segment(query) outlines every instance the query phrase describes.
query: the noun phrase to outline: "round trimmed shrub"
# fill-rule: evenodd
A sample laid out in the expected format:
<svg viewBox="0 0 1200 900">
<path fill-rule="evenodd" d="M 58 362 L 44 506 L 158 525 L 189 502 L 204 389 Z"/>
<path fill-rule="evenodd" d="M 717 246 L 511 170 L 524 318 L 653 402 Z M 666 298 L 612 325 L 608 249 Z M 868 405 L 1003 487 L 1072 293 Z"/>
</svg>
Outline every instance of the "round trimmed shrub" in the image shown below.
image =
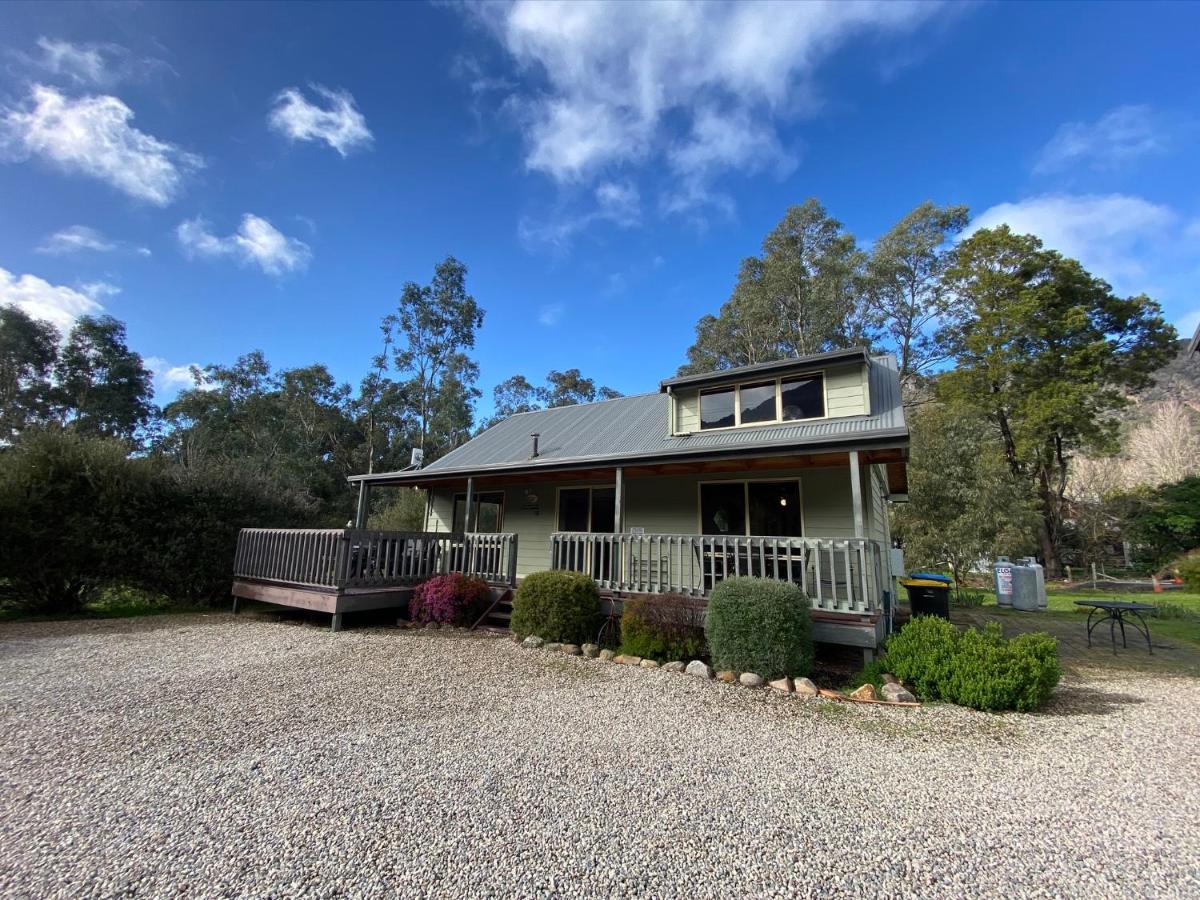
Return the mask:
<svg viewBox="0 0 1200 900">
<path fill-rule="evenodd" d="M 453 573 L 432 577 L 417 586 L 410 601 L 409 612 L 411 621 L 423 624 L 433 622 L 458 625 L 470 625 L 482 615 L 491 601 L 491 589 L 485 580 L 475 577 L 466 577 L 458 573 Z"/>
<path fill-rule="evenodd" d="M 625 601 L 620 622 L 620 648 L 622 653 L 660 661 L 686 661 L 707 656 L 704 628 L 704 601 L 682 595 L 669 593 L 635 598 Z"/>
<path fill-rule="evenodd" d="M 803 591 L 794 584 L 766 579 L 741 577 L 727 579 L 716 585 L 709 597 L 705 629 L 713 664 L 716 669 L 756 673 L 768 679 L 803 676 L 809 672 L 813 658 L 813 648 L 810 603 Z"/>
<path fill-rule="evenodd" d="M 600 600 L 597 585 L 583 573 L 553 570 L 533 573 L 522 580 L 514 596 L 511 626 L 514 633 L 521 637 L 536 635 L 547 641 L 583 644 L 595 636 L 600 616 Z"/>
<path fill-rule="evenodd" d="M 911 688 L 918 697 L 927 700 L 949 699 L 943 695 L 944 686 L 948 684 L 952 674 L 959 638 L 959 631 L 950 621 L 936 616 L 921 615 L 915 617 L 887 642 L 885 671 L 892 674 Z"/>
</svg>

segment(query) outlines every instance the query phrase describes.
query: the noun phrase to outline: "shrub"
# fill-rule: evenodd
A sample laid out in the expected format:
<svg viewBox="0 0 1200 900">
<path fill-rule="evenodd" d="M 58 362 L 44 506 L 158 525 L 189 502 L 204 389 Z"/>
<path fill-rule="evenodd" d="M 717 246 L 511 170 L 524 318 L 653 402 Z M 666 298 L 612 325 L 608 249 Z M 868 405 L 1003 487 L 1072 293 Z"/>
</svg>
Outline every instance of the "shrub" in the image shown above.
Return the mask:
<svg viewBox="0 0 1200 900">
<path fill-rule="evenodd" d="M 1191 552 L 1178 560 L 1175 567 L 1186 588 L 1190 591 L 1200 593 L 1200 550 Z"/>
<path fill-rule="evenodd" d="M 977 709 L 992 711 L 1011 709 L 1029 711 L 1044 706 L 1061 676 L 1056 639 L 1047 634 L 1031 632 L 1006 641 L 998 624 L 992 622 L 981 632 L 972 628 L 960 634 L 952 624 L 940 618 L 922 616 L 914 619 L 889 641 L 883 663 L 887 670 L 909 685 L 920 698 L 928 700 L 943 700 Z"/>
<path fill-rule="evenodd" d="M 621 651 L 627 654 L 664 661 L 676 660 L 685 661 L 708 655 L 704 632 L 704 602 L 678 594 L 663 594 L 632 599 L 625 602 L 620 624 Z"/>
<path fill-rule="evenodd" d="M 592 580 L 582 573 L 555 570 L 533 573 L 522 580 L 514 597 L 511 624 L 512 630 L 519 636 L 537 635 L 548 641 L 583 643 L 595 635 L 600 615 L 599 590 Z"/>
<path fill-rule="evenodd" d="M 476 577 L 465 577 L 457 572 L 433 577 L 418 585 L 410 602 L 409 612 L 411 620 L 422 624 L 436 622 L 444 624 L 467 625 L 474 623 L 487 608 L 491 600 L 491 590 L 486 581 Z"/>
<path fill-rule="evenodd" d="M 715 586 L 709 598 L 705 629 L 713 664 L 716 668 L 756 673 L 766 678 L 802 676 L 809 672 L 813 658 L 813 650 L 810 603 L 801 589 L 793 584 L 765 579 L 741 577 L 726 579 Z"/>
</svg>

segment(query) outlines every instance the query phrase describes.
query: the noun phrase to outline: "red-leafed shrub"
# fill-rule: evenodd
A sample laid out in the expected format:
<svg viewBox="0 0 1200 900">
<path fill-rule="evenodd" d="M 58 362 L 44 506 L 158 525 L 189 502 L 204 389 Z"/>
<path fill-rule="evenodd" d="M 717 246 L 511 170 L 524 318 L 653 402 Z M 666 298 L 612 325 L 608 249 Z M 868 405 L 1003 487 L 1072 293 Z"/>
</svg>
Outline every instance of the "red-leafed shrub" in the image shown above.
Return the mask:
<svg viewBox="0 0 1200 900">
<path fill-rule="evenodd" d="M 430 622 L 459 625 L 470 625 L 481 616 L 491 602 L 491 589 L 485 580 L 453 573 L 430 578 L 416 587 L 410 603 L 410 617 L 412 621 L 422 624 Z"/>
</svg>

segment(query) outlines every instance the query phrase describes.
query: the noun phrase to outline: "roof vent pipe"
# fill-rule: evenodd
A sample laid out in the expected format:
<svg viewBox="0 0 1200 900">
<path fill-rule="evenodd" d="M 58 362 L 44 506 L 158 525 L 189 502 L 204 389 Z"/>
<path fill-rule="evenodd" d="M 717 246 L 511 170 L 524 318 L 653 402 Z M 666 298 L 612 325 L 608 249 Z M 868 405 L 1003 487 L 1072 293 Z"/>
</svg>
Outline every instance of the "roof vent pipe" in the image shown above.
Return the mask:
<svg viewBox="0 0 1200 900">
<path fill-rule="evenodd" d="M 530 459 L 536 459 L 539 455 L 539 433 L 532 433 L 530 436 L 532 440 L 532 449 Z"/>
</svg>

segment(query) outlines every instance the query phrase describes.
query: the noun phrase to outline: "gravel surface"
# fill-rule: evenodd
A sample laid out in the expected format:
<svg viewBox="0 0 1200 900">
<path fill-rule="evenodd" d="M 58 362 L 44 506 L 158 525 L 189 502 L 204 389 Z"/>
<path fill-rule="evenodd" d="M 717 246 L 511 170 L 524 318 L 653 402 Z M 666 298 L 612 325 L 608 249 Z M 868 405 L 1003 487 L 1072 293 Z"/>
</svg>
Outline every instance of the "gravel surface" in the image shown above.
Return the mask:
<svg viewBox="0 0 1200 900">
<path fill-rule="evenodd" d="M 348 630 L 334 635 L 316 624 L 218 615 L 0 626 L 0 893 L 11 896 L 588 896 L 1200 896 L 1200 709 L 1195 681 L 1161 676 L 1066 682 L 1045 714 L 993 716 L 938 705 L 906 710 L 802 700 L 677 674 L 522 649 L 502 637 L 447 631 Z"/>
</svg>

